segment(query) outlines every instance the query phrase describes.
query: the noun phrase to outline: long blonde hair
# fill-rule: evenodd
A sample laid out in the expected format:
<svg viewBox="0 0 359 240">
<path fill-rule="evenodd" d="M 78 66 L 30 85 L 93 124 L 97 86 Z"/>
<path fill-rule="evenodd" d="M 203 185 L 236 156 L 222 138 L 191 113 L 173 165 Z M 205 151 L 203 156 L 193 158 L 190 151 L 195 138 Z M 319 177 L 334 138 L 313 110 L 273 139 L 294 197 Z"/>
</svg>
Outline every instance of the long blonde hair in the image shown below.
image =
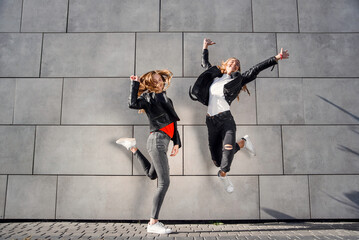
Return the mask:
<svg viewBox="0 0 359 240">
<path fill-rule="evenodd" d="M 220 69 L 220 70 L 222 74 L 226 74 L 227 73 L 226 68 L 229 61 L 234 60 L 238 62 L 238 71 L 241 72 L 241 70 L 240 61 L 236 58 L 232 57 L 228 59 L 224 62 L 223 60 L 220 66 L 217 67 Z M 250 94 L 250 93 L 247 87 L 246 86 L 245 84 L 241 89 L 238 95 L 237 94 L 237 99 L 239 102 L 239 95 L 241 91 L 244 91 L 248 93 L 249 96 Z"/>
<path fill-rule="evenodd" d="M 161 90 L 163 91 L 167 90 L 169 88 L 173 74 L 172 72 L 166 69 L 162 69 L 164 70 L 154 70 L 146 73 L 142 75 L 139 79 L 140 84 L 138 94 L 138 98 L 142 93 L 147 92 L 153 92 L 158 93 L 157 87 L 155 82 L 154 81 L 153 76 L 158 73 L 161 77 L 161 78 L 164 83 L 164 88 Z M 145 113 L 144 109 L 140 109 L 142 110 L 139 110 L 139 113 Z"/>
</svg>

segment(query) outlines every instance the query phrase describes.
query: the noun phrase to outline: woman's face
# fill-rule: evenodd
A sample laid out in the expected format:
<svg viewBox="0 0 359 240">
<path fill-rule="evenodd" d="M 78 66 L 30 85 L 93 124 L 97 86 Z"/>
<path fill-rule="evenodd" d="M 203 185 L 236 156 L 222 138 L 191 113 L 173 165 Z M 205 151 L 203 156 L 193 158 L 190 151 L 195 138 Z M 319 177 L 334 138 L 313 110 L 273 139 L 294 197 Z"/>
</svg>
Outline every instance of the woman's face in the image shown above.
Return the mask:
<svg viewBox="0 0 359 240">
<path fill-rule="evenodd" d="M 158 92 L 162 92 L 164 87 L 164 83 L 162 77 L 158 74 L 154 74 L 152 77 L 153 82 L 156 86 L 157 93 Z"/>
<path fill-rule="evenodd" d="M 226 70 L 227 74 L 230 74 L 239 70 L 239 61 L 236 59 L 232 59 L 230 60 L 229 60 L 226 66 Z"/>
</svg>

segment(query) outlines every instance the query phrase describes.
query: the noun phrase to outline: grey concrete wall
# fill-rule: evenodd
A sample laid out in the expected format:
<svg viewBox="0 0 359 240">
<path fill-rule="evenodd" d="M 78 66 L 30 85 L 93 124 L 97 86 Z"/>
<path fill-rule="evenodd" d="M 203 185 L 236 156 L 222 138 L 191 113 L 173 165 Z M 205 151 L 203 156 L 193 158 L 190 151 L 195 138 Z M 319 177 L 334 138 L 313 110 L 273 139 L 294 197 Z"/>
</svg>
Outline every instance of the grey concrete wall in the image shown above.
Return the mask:
<svg viewBox="0 0 359 240">
<path fill-rule="evenodd" d="M 113 143 L 120 137 L 136 137 L 139 147 L 147 157 L 146 144 L 148 133 L 148 119 L 127 107 L 130 82 L 128 77 L 133 74 L 140 75 L 150 70 L 167 68 L 174 72 L 174 77 L 168 92 L 180 117 L 179 130 L 183 145 L 176 157 L 170 157 L 171 184 L 159 218 L 176 220 L 227 219 L 359 219 L 359 49 L 359 2 L 355 0 L 201 0 L 197 1 L 155 0 L 101 0 L 0 0 L 0 219 L 146 219 L 150 216 L 152 198 L 157 182 L 147 179 L 131 153 Z M 227 194 L 216 176 L 218 170 L 212 163 L 208 147 L 205 121 L 206 107 L 189 99 L 188 89 L 203 70 L 200 66 L 202 42 L 205 36 L 218 43 L 210 48 L 210 62 L 215 65 L 232 56 L 239 57 L 243 71 L 278 52 L 281 47 L 289 49 L 290 59 L 279 63 L 273 71 L 265 70 L 248 87 L 252 95 L 240 94 L 240 100 L 233 102 L 231 110 L 237 124 L 237 139 L 249 133 L 258 153 L 254 158 L 244 151 L 236 153 L 229 176 L 236 187 L 232 194 Z"/>
</svg>

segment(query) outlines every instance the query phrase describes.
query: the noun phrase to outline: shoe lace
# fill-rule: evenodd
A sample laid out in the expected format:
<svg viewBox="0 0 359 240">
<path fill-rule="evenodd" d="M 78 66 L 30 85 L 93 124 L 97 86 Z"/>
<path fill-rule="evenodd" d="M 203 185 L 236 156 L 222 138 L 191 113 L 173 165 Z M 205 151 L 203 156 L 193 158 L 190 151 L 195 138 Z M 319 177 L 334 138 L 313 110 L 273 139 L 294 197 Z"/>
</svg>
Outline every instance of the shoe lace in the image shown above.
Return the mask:
<svg viewBox="0 0 359 240">
<path fill-rule="evenodd" d="M 162 222 L 158 222 L 158 225 L 162 227 L 164 227 L 164 224 Z"/>
</svg>

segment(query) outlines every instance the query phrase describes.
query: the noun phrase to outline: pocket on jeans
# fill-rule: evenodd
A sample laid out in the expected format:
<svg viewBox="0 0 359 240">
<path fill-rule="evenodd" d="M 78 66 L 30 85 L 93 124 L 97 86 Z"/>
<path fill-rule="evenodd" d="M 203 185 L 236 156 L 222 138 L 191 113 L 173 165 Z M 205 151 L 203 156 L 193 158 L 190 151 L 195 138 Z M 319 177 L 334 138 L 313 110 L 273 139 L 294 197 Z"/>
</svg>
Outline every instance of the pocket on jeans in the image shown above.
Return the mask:
<svg viewBox="0 0 359 240">
<path fill-rule="evenodd" d="M 158 150 L 165 151 L 166 150 L 166 146 L 162 144 L 158 144 L 160 145 L 156 145 L 156 147 Z"/>
</svg>

